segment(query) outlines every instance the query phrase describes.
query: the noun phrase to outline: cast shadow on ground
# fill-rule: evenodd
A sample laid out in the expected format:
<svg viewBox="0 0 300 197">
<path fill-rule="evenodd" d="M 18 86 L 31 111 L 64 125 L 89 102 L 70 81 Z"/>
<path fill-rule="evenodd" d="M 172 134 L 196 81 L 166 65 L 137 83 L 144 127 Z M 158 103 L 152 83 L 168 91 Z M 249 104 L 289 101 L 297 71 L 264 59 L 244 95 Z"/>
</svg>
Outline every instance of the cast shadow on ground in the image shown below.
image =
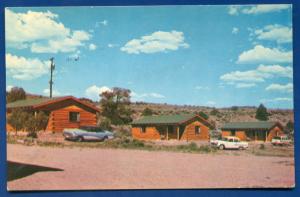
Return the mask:
<svg viewBox="0 0 300 197">
<path fill-rule="evenodd" d="M 47 167 L 35 165 L 21 163 L 9 161 L 7 161 L 8 166 L 7 169 L 7 181 L 11 181 L 25 177 L 33 174 L 37 172 L 52 171 L 63 171 L 62 169 Z"/>
</svg>

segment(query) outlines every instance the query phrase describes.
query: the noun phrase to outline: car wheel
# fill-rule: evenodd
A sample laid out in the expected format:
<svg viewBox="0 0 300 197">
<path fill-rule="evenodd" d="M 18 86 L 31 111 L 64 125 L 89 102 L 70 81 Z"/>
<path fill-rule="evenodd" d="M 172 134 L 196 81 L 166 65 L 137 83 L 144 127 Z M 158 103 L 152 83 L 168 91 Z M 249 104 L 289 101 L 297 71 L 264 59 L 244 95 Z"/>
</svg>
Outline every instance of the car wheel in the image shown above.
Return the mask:
<svg viewBox="0 0 300 197">
<path fill-rule="evenodd" d="M 85 139 L 81 136 L 80 135 L 77 139 L 78 142 L 83 142 L 84 140 Z"/>
<path fill-rule="evenodd" d="M 219 146 L 220 151 L 221 150 L 224 150 L 225 148 L 225 146 L 223 144 Z"/>
<path fill-rule="evenodd" d="M 103 141 L 107 141 L 108 139 L 108 137 L 106 135 L 103 139 Z"/>
<path fill-rule="evenodd" d="M 239 149 L 240 150 L 244 150 L 244 147 L 240 146 Z"/>
</svg>

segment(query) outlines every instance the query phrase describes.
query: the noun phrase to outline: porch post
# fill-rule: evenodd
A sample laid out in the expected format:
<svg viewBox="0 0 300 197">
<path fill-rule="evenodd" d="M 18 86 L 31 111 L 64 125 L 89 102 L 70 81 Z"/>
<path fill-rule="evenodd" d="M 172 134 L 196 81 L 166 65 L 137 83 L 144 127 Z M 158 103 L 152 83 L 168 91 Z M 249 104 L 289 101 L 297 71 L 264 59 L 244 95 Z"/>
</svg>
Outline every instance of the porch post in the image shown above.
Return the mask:
<svg viewBox="0 0 300 197">
<path fill-rule="evenodd" d="M 255 141 L 257 141 L 257 131 L 255 129 Z"/>
<path fill-rule="evenodd" d="M 168 131 L 168 125 L 167 128 L 167 140 L 169 140 Z"/>
<path fill-rule="evenodd" d="M 177 126 L 177 140 L 179 140 L 179 126 Z"/>
<path fill-rule="evenodd" d="M 34 116 L 36 119 L 37 115 L 37 111 L 34 111 Z"/>
<path fill-rule="evenodd" d="M 267 135 L 268 131 L 266 131 L 265 136 L 265 142 L 267 142 L 267 138 L 268 134 Z"/>
</svg>

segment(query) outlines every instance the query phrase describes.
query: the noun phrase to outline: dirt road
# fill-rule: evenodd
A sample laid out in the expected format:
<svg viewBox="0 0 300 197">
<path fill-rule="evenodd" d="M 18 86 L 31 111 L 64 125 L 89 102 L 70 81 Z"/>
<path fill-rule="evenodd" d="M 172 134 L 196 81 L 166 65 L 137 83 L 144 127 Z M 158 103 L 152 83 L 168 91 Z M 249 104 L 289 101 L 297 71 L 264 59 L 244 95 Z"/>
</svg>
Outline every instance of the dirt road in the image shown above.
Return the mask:
<svg viewBox="0 0 300 197">
<path fill-rule="evenodd" d="M 225 188 L 248 187 L 292 187 L 294 184 L 294 158 L 272 157 L 268 157 L 249 155 L 198 154 L 166 152 L 155 152 L 135 150 L 77 148 L 61 148 L 17 145 L 8 144 L 8 160 L 19 163 L 35 165 L 52 168 L 56 168 L 61 171 L 45 170 L 38 171 L 22 178 L 16 179 L 8 182 L 8 186 L 9 190 L 61 190 L 66 189 L 70 190 L 83 189 L 128 189 L 159 188 Z"/>
</svg>

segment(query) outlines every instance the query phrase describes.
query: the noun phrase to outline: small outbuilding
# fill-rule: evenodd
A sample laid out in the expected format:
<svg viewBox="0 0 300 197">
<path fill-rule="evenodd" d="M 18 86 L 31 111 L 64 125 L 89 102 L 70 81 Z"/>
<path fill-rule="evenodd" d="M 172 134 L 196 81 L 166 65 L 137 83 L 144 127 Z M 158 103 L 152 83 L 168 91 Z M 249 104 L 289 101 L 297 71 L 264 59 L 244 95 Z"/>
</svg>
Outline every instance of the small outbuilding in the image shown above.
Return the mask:
<svg viewBox="0 0 300 197">
<path fill-rule="evenodd" d="M 132 122 L 132 134 L 133 138 L 137 139 L 150 140 L 168 140 L 172 139 L 179 140 L 209 140 L 209 131 L 212 126 L 208 121 L 201 117 L 197 115 L 193 114 L 178 114 L 174 115 L 166 115 L 146 116 Z"/>
<path fill-rule="evenodd" d="M 46 131 L 58 132 L 62 132 L 64 128 L 78 128 L 85 125 L 95 126 L 97 123 L 97 114 L 100 109 L 91 104 L 82 101 L 72 96 L 65 96 L 67 97 L 45 98 L 35 98 L 16 101 L 17 102 L 8 103 L 6 107 L 7 111 L 7 118 L 13 110 L 16 109 L 21 109 L 30 112 L 35 113 L 39 111 L 45 112 L 49 117 L 47 125 Z M 13 127 L 7 123 L 6 127 L 8 132 L 9 131 L 13 130 Z"/>
<path fill-rule="evenodd" d="M 282 135 L 284 134 L 283 130 L 283 126 L 278 122 L 258 121 L 256 122 L 231 122 L 224 124 L 222 128 L 221 127 L 222 133 L 222 137 L 229 136 L 234 136 L 238 137 L 242 140 L 253 141 L 271 141 L 273 137 Z"/>
</svg>

